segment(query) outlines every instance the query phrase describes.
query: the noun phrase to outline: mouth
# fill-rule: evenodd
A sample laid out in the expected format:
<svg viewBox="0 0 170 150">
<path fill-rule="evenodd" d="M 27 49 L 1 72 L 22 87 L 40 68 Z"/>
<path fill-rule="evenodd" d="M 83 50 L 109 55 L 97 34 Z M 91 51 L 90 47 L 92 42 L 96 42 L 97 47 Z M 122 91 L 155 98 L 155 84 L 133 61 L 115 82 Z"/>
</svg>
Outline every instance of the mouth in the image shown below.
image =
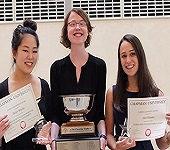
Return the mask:
<svg viewBox="0 0 170 150">
<path fill-rule="evenodd" d="M 80 37 L 84 34 L 80 33 L 74 33 L 73 35 L 77 37 Z"/>
<path fill-rule="evenodd" d="M 134 66 L 134 64 L 130 65 L 127 65 L 126 68 L 128 69 L 132 69 Z"/>
<path fill-rule="evenodd" d="M 28 66 L 32 66 L 33 64 L 33 62 L 26 62 L 24 63 Z"/>
</svg>

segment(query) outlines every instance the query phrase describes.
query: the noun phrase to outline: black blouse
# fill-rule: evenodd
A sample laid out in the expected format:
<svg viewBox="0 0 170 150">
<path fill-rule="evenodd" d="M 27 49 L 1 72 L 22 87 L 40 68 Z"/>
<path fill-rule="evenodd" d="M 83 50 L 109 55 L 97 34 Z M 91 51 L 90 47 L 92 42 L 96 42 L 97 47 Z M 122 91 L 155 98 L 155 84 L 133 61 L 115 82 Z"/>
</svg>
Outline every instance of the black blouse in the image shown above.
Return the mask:
<svg viewBox="0 0 170 150">
<path fill-rule="evenodd" d="M 6 144 L 3 138 L 3 146 L 5 150 L 46 150 L 46 146 L 42 145 L 39 145 L 34 142 L 33 144 L 32 139 L 33 138 L 35 137 L 35 129 L 33 128 L 23 134 L 12 140 L 7 143 Z M 42 91 L 41 92 L 41 97 L 39 103 L 38 101 L 38 105 L 40 109 L 41 114 L 42 114 L 48 122 L 50 119 L 51 101 L 50 103 L 51 98 L 51 94 L 48 83 L 43 79 L 40 78 Z M 8 95 L 9 95 L 8 86 L 8 78 L 1 83 L 0 84 L 0 98 L 2 98 Z"/>
<path fill-rule="evenodd" d="M 69 121 L 70 117 L 64 113 L 64 105 L 61 97 L 59 97 L 60 95 L 79 94 L 96 94 L 94 99 L 94 103 L 92 108 L 90 112 L 86 115 L 87 120 L 92 121 L 96 124 L 101 120 L 104 120 L 104 103 L 105 99 L 106 77 L 106 66 L 105 62 L 101 59 L 89 54 L 89 56 L 88 60 L 84 66 L 82 66 L 81 71 L 79 82 L 77 82 L 76 73 L 76 68 L 71 61 L 69 55 L 62 59 L 56 61 L 52 64 L 50 72 L 51 88 L 53 104 L 53 114 L 51 120 L 55 122 L 60 126 L 64 123 Z"/>
</svg>

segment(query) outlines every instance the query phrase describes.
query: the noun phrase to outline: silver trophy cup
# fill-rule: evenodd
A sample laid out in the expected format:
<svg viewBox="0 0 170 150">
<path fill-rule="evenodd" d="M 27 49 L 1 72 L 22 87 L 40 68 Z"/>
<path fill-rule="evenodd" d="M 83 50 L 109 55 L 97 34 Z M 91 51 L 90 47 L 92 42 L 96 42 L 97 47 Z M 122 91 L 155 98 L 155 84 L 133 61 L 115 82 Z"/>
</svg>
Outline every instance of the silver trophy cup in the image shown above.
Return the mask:
<svg viewBox="0 0 170 150">
<path fill-rule="evenodd" d="M 95 95 L 91 94 L 78 94 L 74 95 L 63 95 L 61 96 L 64 104 L 65 109 L 64 112 L 71 117 L 70 121 L 66 123 L 63 123 L 61 127 L 61 134 L 62 136 L 75 135 L 82 135 L 89 134 L 94 135 L 95 131 L 95 127 L 94 122 L 90 122 L 86 119 L 85 115 L 90 112 L 91 108 L 92 110 Z"/>
<path fill-rule="evenodd" d="M 89 112 L 90 112 L 90 111 L 93 106 L 94 99 L 95 95 L 91 94 L 78 94 L 76 95 L 63 95 L 62 98 L 63 96 L 63 101 L 65 108 L 64 112 L 68 115 L 72 115 L 71 116 L 70 122 L 79 121 L 86 121 L 85 115 Z"/>
</svg>

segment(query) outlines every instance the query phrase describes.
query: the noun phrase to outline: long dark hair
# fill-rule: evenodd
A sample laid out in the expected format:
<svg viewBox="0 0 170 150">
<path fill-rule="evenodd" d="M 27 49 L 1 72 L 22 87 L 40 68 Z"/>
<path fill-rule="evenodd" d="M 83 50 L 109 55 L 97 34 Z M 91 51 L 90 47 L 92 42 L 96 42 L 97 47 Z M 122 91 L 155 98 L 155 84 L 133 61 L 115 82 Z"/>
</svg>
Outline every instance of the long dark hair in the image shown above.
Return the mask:
<svg viewBox="0 0 170 150">
<path fill-rule="evenodd" d="M 114 106 L 119 110 L 121 110 L 121 107 L 126 107 L 127 103 L 127 99 L 125 96 L 126 89 L 128 80 L 127 75 L 123 70 L 121 63 L 120 56 L 120 48 L 123 41 L 126 41 L 130 43 L 133 47 L 136 53 L 138 60 L 139 65 L 137 73 L 137 82 L 139 91 L 138 92 L 138 96 L 141 97 L 145 97 L 158 96 L 158 89 L 151 75 L 147 64 L 144 50 L 142 45 L 140 41 L 135 35 L 131 34 L 126 34 L 121 40 L 118 47 L 118 67 L 117 80 L 116 87 L 114 93 Z"/>
<path fill-rule="evenodd" d="M 85 11 L 84 11 L 80 8 L 73 8 L 67 15 L 64 21 L 64 24 L 62 30 L 60 43 L 62 44 L 67 48 L 71 48 L 71 43 L 69 39 L 68 38 L 67 25 L 68 27 L 68 19 L 71 13 L 71 12 L 75 12 L 76 13 L 80 16 L 82 17 L 85 22 L 87 26 L 88 31 L 88 35 L 86 40 L 85 43 L 85 48 L 89 46 L 91 41 L 92 33 L 92 31 L 93 27 L 92 27 L 88 16 Z"/>
</svg>

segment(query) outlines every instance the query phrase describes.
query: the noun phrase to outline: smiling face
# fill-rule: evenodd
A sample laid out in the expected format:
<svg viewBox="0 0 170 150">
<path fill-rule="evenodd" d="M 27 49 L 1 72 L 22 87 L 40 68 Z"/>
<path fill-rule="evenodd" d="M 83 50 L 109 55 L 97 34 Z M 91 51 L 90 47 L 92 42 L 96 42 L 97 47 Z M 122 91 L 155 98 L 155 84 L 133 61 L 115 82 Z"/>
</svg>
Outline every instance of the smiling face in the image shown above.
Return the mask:
<svg viewBox="0 0 170 150">
<path fill-rule="evenodd" d="M 77 45 L 79 45 L 84 46 L 84 42 L 86 41 L 88 35 L 88 31 L 87 26 L 85 22 L 82 17 L 77 14 L 78 13 L 72 12 L 71 13 L 68 19 L 68 24 L 67 28 L 68 34 L 68 39 L 69 39 L 71 43 L 71 47 Z"/>
<path fill-rule="evenodd" d="M 137 74 L 139 66 L 138 60 L 135 50 L 131 44 L 132 43 L 126 42 L 128 41 L 123 41 L 120 47 L 120 59 L 122 67 L 124 71 L 127 75 L 129 77 L 137 77 Z"/>
<path fill-rule="evenodd" d="M 16 71 L 19 71 L 26 74 L 30 74 L 35 66 L 37 62 L 38 56 L 38 52 L 37 43 L 34 36 L 30 34 L 25 34 L 22 40 L 20 45 L 18 47 L 17 51 L 15 50 L 13 50 L 13 56 L 16 62 L 15 65 L 16 63 Z"/>
</svg>

